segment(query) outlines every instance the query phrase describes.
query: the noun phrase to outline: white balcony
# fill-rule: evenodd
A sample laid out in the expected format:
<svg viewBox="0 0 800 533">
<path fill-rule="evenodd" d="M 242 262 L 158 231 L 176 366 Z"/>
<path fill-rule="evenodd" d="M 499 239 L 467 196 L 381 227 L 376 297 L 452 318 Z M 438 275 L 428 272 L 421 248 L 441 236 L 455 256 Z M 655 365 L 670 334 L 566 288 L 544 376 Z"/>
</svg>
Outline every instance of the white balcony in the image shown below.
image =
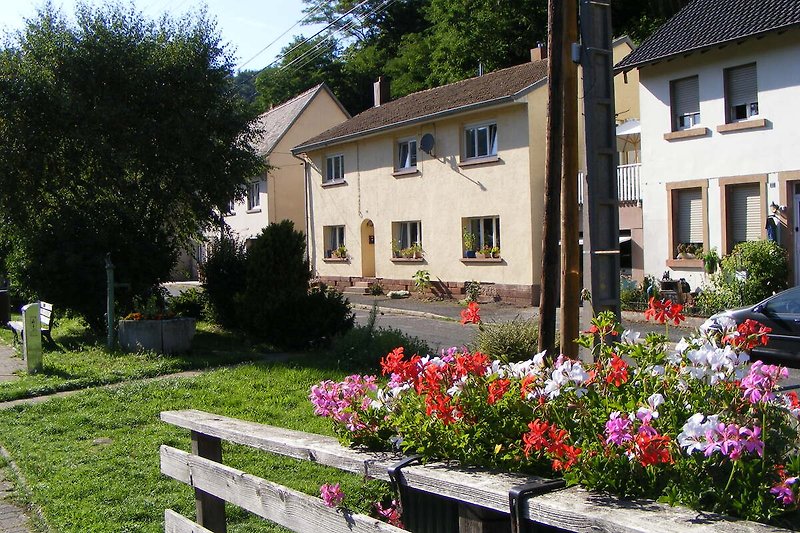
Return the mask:
<svg viewBox="0 0 800 533">
<path fill-rule="evenodd" d="M 625 205 L 638 204 L 641 200 L 640 175 L 641 163 L 621 165 L 617 167 L 617 176 L 618 198 L 621 205 Z M 578 201 L 579 205 L 583 205 L 584 201 L 584 188 L 585 184 L 584 173 L 580 172 L 578 176 Z"/>
</svg>

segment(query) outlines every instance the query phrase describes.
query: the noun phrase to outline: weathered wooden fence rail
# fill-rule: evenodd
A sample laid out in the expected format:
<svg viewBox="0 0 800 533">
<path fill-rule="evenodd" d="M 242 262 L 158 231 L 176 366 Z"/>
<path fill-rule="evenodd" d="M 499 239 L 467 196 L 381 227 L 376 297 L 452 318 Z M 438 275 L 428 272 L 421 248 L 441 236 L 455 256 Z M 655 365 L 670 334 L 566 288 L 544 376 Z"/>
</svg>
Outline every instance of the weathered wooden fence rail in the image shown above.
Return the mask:
<svg viewBox="0 0 800 533">
<path fill-rule="evenodd" d="M 402 530 L 363 515 L 348 515 L 324 506 L 321 500 L 221 464 L 221 440 L 285 456 L 306 460 L 389 482 L 389 470 L 401 458 L 393 454 L 365 452 L 343 447 L 333 438 L 254 423 L 195 410 L 161 412 L 163 422 L 192 431 L 192 454 L 167 446 L 161 446 L 161 472 L 196 489 L 198 524 L 168 509 L 165 513 L 165 532 L 172 533 L 226 532 L 224 502 L 228 502 L 297 532 L 398 532 Z M 784 531 L 758 523 L 740 521 L 646 501 L 631 501 L 589 492 L 576 486 L 524 499 L 519 508 L 520 518 L 529 525 L 578 532 L 691 532 L 760 533 Z M 441 498 L 456 506 L 458 512 L 457 531 L 464 533 L 510 531 L 509 489 L 540 479 L 521 475 L 496 473 L 435 463 L 405 466 L 396 478 L 401 486 L 424 499 Z"/>
</svg>

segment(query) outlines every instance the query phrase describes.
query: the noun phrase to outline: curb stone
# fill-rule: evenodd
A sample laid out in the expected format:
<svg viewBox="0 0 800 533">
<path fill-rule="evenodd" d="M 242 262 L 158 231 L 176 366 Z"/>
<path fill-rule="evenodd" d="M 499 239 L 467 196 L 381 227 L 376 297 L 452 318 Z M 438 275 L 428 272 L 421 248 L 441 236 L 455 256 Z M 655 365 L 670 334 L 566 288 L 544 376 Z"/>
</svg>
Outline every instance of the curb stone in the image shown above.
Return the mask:
<svg viewBox="0 0 800 533">
<path fill-rule="evenodd" d="M 377 308 L 379 312 L 400 315 L 412 316 L 417 317 L 448 321 L 453 322 L 457 321 L 454 318 L 442 315 L 426 312 L 403 309 L 378 305 Z M 363 304 L 351 303 L 351 308 L 363 310 L 371 311 L 372 306 Z"/>
</svg>

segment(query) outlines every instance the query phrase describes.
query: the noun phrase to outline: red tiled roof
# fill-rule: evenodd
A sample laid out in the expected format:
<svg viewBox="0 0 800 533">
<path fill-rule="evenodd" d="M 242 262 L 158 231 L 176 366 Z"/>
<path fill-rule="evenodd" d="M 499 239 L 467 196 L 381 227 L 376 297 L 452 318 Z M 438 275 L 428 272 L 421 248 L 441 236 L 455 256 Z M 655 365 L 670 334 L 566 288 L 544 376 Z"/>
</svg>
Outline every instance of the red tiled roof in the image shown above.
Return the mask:
<svg viewBox="0 0 800 533">
<path fill-rule="evenodd" d="M 541 60 L 503 69 L 480 76 L 411 94 L 380 106 L 371 108 L 340 124 L 308 140 L 292 150 L 296 153 L 346 141 L 354 138 L 413 123 L 433 119 L 440 116 L 508 101 L 513 99 L 547 77 L 547 60 Z"/>
</svg>

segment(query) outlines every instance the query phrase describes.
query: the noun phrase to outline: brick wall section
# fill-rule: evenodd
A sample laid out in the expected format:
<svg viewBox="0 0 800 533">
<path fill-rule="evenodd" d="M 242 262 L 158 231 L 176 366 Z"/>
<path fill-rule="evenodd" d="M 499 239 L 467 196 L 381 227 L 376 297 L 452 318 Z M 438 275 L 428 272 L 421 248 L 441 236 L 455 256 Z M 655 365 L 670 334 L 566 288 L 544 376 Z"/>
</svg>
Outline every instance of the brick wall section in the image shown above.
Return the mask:
<svg viewBox="0 0 800 533">
<path fill-rule="evenodd" d="M 481 300 L 490 301 L 499 301 L 515 305 L 525 306 L 538 305 L 540 293 L 539 285 L 521 285 L 481 283 Z M 352 286 L 357 282 L 378 283 L 383 287 L 384 292 L 403 290 L 415 292 L 414 280 L 381 278 L 342 277 L 320 277 L 315 280 L 326 284 L 339 290 Z M 465 294 L 465 282 L 435 280 L 431 282 L 430 295 L 435 297 L 461 299 Z"/>
</svg>

